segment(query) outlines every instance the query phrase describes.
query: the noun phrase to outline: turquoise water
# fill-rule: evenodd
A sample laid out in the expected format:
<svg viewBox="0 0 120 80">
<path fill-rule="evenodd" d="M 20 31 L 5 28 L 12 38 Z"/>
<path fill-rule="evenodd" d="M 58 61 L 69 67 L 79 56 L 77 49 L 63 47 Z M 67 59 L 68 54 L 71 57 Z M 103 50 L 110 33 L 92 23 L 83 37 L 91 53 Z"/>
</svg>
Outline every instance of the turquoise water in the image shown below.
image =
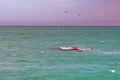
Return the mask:
<svg viewBox="0 0 120 80">
<path fill-rule="evenodd" d="M 84 27 L 77 28 L 71 27 L 69 28 L 63 27 L 55 28 L 57 27 L 49 28 L 51 27 L 46 28 L 30 27 L 32 28 L 22 27 L 23 28 L 17 27 L 1 27 L 0 30 L 0 80 L 120 80 L 120 28 L 108 27 L 89 27 L 83 28 Z M 85 52 L 73 52 L 65 51 L 49 50 L 52 48 L 56 48 L 62 46 L 70 47 L 68 46 L 88 48 L 89 47 L 94 48 L 94 50 L 93 51 Z"/>
</svg>

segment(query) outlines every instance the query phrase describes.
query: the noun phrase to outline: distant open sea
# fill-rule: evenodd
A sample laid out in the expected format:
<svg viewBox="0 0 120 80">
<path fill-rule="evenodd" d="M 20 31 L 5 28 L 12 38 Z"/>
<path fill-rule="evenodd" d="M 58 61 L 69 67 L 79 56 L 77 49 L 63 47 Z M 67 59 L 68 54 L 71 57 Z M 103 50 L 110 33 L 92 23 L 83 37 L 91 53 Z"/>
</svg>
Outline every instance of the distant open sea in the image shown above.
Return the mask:
<svg viewBox="0 0 120 80">
<path fill-rule="evenodd" d="M 120 27 L 68 27 L 0 27 L 0 80 L 120 80 Z M 55 50 L 50 50 L 53 48 L 57 48 L 61 46 L 70 47 L 70 46 L 74 47 L 93 48 L 95 49 L 93 51 L 85 52 L 59 51 Z"/>
</svg>

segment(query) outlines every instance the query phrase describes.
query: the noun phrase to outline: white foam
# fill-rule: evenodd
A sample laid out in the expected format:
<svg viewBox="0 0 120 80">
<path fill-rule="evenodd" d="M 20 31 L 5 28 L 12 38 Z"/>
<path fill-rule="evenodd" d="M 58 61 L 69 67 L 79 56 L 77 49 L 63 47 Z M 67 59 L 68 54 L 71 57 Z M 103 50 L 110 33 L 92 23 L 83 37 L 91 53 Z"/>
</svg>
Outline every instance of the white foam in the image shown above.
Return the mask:
<svg viewBox="0 0 120 80">
<path fill-rule="evenodd" d="M 103 43 L 106 41 L 102 40 L 99 42 Z"/>
<path fill-rule="evenodd" d="M 41 53 L 46 53 L 43 51 L 41 51 Z"/>
<path fill-rule="evenodd" d="M 120 51 L 114 51 L 110 52 L 102 52 L 100 53 L 107 54 L 120 54 Z"/>
<path fill-rule="evenodd" d="M 110 72 L 115 73 L 117 71 L 115 70 L 109 70 Z"/>
</svg>

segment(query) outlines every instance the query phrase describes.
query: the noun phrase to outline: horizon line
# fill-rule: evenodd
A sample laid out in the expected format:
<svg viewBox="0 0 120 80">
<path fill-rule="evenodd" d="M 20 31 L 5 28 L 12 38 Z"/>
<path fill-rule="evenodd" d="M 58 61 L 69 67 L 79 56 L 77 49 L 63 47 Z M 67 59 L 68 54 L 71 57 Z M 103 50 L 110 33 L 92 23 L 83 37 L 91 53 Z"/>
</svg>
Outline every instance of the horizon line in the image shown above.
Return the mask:
<svg viewBox="0 0 120 80">
<path fill-rule="evenodd" d="M 120 24 L 119 26 L 113 25 L 89 25 L 91 26 L 87 25 L 79 25 L 81 26 L 77 25 L 0 25 L 0 27 L 120 27 Z"/>
</svg>

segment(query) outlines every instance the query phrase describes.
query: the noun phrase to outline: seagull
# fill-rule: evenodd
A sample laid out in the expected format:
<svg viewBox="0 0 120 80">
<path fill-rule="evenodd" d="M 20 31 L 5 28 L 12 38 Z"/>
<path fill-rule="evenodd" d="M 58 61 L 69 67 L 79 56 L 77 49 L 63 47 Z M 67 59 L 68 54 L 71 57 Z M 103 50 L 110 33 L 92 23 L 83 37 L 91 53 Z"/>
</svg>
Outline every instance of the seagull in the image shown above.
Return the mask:
<svg viewBox="0 0 120 80">
<path fill-rule="evenodd" d="M 68 13 L 66 10 L 64 13 Z"/>
<path fill-rule="evenodd" d="M 79 16 L 82 14 L 77 14 Z"/>
</svg>

